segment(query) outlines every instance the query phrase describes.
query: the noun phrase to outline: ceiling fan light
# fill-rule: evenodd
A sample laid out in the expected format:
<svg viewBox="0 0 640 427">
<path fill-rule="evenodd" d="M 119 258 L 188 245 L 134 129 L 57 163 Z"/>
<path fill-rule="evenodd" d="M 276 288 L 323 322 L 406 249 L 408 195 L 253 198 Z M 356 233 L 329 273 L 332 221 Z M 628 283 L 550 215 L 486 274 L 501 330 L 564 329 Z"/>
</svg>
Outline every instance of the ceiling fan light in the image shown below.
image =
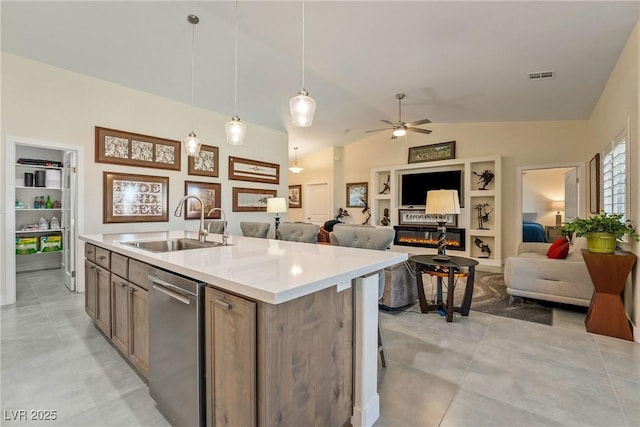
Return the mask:
<svg viewBox="0 0 640 427">
<path fill-rule="evenodd" d="M 393 130 L 393 136 L 398 137 L 407 135 L 406 134 L 406 130 L 402 128 L 398 128 Z"/>
<path fill-rule="evenodd" d="M 182 141 L 186 152 L 187 156 L 198 156 L 202 142 L 196 135 L 192 130 Z"/>
<path fill-rule="evenodd" d="M 243 145 L 246 133 L 246 125 L 240 121 L 240 119 L 237 115 L 233 115 L 232 120 L 225 124 L 225 128 L 227 143 L 234 145 Z"/>
<path fill-rule="evenodd" d="M 316 107 L 316 101 L 312 98 L 308 96 L 308 92 L 303 88 L 297 96 L 291 98 L 289 102 L 291 116 L 293 125 L 299 127 L 310 127 L 312 124 Z"/>
</svg>

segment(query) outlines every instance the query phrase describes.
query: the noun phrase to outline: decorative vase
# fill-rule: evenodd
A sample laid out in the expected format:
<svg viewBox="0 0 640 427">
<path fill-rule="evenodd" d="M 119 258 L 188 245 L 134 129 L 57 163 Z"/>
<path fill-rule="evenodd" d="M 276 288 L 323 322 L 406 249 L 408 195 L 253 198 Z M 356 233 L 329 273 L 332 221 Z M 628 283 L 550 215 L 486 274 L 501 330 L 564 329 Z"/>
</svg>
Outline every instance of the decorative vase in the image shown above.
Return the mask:
<svg viewBox="0 0 640 427">
<path fill-rule="evenodd" d="M 587 245 L 589 252 L 596 253 L 614 253 L 616 245 L 616 238 L 615 234 L 610 233 L 598 232 L 594 232 L 586 234 Z"/>
</svg>

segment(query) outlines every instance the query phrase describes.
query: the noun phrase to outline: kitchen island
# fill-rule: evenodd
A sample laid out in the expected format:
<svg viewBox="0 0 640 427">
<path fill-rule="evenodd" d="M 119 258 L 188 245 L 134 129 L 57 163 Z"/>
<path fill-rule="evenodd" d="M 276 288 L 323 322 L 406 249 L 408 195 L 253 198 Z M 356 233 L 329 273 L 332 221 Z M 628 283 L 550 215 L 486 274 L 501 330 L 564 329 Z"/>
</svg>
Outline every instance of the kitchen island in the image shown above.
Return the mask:
<svg viewBox="0 0 640 427">
<path fill-rule="evenodd" d="M 207 378 L 206 395 L 207 425 L 241 423 L 251 425 L 372 425 L 379 416 L 379 398 L 377 392 L 377 330 L 378 270 L 405 261 L 407 254 L 233 236 L 228 246 L 155 253 L 125 244 L 132 241 L 188 238 L 197 239 L 197 234 L 183 231 L 145 233 L 84 235 L 79 238 L 84 241 L 89 269 L 92 255 L 99 268 L 112 268 L 106 274 L 131 281 L 130 289 L 140 277 L 139 265 L 153 266 L 206 284 L 205 322 Z M 97 326 L 112 340 L 119 323 L 113 320 L 98 322 L 98 311 L 106 312 L 105 303 L 98 302 L 86 312 L 95 317 Z M 239 317 L 224 317 L 224 307 L 246 308 Z M 119 271 L 124 258 L 128 259 L 129 271 L 118 274 L 107 258 L 114 260 Z M 115 294 L 119 287 L 115 285 L 109 288 L 109 295 Z M 91 291 L 87 288 L 88 299 L 98 291 Z M 220 235 L 210 235 L 209 240 L 215 241 Z M 114 328 L 105 328 L 109 321 Z M 111 306 L 109 312 L 118 313 Z"/>
</svg>

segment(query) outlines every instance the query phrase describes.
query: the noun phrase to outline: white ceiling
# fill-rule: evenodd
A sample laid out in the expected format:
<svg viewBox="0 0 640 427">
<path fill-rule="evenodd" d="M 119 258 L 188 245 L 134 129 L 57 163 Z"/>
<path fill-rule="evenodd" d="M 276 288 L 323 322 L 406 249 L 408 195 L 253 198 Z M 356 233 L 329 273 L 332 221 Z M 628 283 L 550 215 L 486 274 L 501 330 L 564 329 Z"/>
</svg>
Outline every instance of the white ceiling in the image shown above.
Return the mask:
<svg viewBox="0 0 640 427">
<path fill-rule="evenodd" d="M 514 2 L 350 1 L 306 1 L 306 88 L 319 104 L 312 128 L 299 129 L 290 125 L 287 100 L 298 93 L 302 85 L 301 1 L 238 1 L 238 114 L 242 120 L 290 132 L 289 147 L 299 146 L 299 158 L 328 146 L 342 146 L 365 137 L 365 130 L 386 127 L 379 119 L 397 120 L 396 92 L 406 93 L 402 120 L 411 121 L 427 118 L 436 123 L 456 122 L 588 119 L 626 40 L 640 17 L 640 2 L 592 1 Z M 190 13 L 198 15 L 201 21 L 196 27 L 196 105 L 230 116 L 234 114 L 234 1 L 143 1 L 139 2 L 41 1 L 1 1 L 2 50 L 189 104 L 191 100 L 191 27 L 186 18 Z M 556 77 L 548 81 L 528 82 L 527 72 L 554 70 Z"/>
</svg>

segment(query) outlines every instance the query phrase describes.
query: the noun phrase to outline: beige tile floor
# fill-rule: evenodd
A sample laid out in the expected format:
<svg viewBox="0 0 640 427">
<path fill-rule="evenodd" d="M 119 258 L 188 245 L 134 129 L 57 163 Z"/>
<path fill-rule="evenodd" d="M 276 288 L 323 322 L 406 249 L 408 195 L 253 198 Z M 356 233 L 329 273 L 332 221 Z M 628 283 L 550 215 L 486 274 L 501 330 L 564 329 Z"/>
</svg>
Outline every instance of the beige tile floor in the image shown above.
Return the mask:
<svg viewBox="0 0 640 427">
<path fill-rule="evenodd" d="M 379 368 L 381 415 L 376 427 L 433 426 L 640 426 L 640 344 L 587 333 L 583 329 L 584 315 L 568 312 L 554 313 L 555 325 L 551 327 L 474 312 L 467 318 L 457 316 L 450 324 L 435 313 L 423 314 L 409 311 L 399 314 L 380 313 L 387 350 L 388 368 Z M 157 410 L 145 384 L 89 321 L 83 310 L 84 296 L 66 291 L 59 270 L 17 274 L 18 303 L 0 310 L 1 412 L 0 425 L 123 426 L 167 426 L 167 422 Z M 57 419 L 51 422 L 7 420 L 15 410 L 57 410 Z"/>
</svg>

